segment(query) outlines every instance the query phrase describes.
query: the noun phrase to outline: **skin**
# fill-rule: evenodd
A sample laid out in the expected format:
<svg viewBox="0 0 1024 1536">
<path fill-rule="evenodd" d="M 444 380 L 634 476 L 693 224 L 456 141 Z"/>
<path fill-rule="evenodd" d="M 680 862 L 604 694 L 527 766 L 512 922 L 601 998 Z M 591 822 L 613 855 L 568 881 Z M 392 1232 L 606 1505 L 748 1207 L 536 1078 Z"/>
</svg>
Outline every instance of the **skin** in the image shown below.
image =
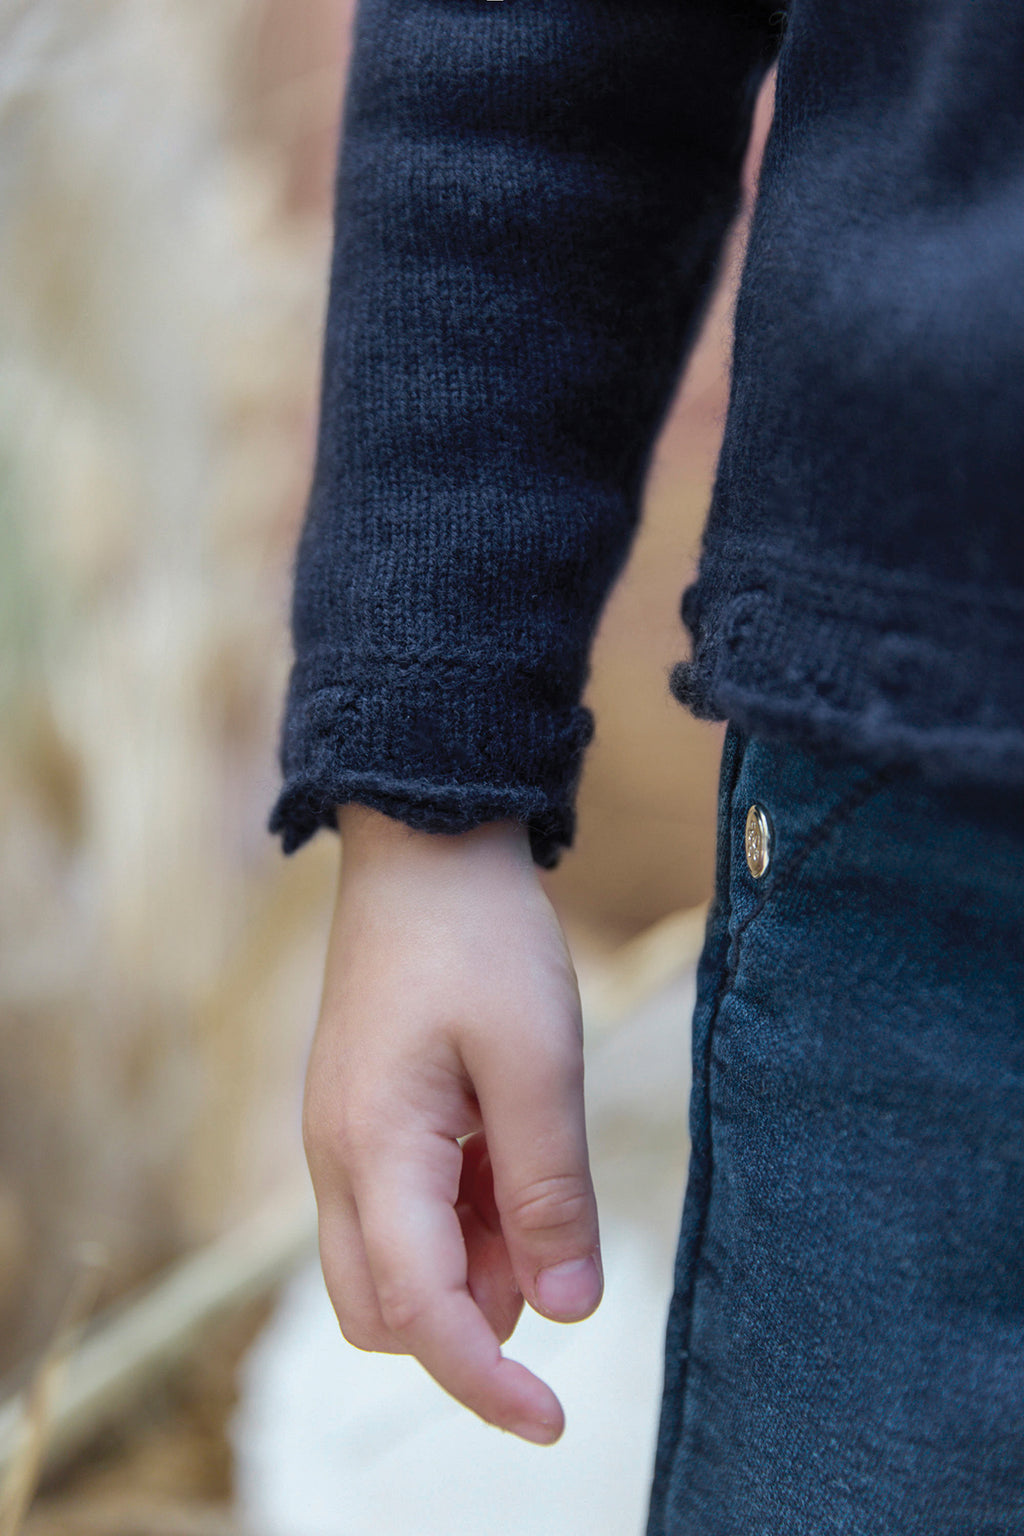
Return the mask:
<svg viewBox="0 0 1024 1536">
<path fill-rule="evenodd" d="M 501 1352 L 526 1302 L 548 1319 L 578 1321 L 596 1310 L 602 1290 L 597 1217 L 584 1126 L 582 1033 L 577 982 L 562 932 L 534 867 L 524 826 L 497 822 L 457 835 L 422 833 L 367 808 L 351 804 L 338 810 L 344 850 L 326 964 L 322 1004 L 308 1069 L 304 1109 L 304 1140 L 319 1211 L 321 1263 L 344 1337 L 360 1349 L 412 1354 L 448 1392 L 488 1422 L 539 1444 L 555 1442 L 565 1424 L 561 1406 L 549 1386 Z"/>
</svg>

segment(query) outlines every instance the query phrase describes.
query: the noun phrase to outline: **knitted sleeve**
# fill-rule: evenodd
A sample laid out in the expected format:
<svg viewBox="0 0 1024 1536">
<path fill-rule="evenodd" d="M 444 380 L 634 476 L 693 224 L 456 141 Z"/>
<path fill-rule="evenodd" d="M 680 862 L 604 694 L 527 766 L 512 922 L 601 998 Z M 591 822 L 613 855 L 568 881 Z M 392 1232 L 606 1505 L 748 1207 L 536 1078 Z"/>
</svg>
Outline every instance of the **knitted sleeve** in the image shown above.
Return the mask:
<svg viewBox="0 0 1024 1536">
<path fill-rule="evenodd" d="M 335 818 L 336 805 L 355 800 L 429 831 L 456 831 L 506 817 L 528 823 L 535 861 L 550 867 L 573 838 L 575 787 L 593 719 L 580 702 L 597 616 L 632 540 L 649 455 L 696 325 L 735 204 L 754 98 L 775 46 L 767 8 L 757 0 L 360 0 L 342 133 L 316 469 L 295 565 L 292 627 L 295 655 L 279 745 L 284 784 L 269 821 L 288 853 Z"/>
</svg>

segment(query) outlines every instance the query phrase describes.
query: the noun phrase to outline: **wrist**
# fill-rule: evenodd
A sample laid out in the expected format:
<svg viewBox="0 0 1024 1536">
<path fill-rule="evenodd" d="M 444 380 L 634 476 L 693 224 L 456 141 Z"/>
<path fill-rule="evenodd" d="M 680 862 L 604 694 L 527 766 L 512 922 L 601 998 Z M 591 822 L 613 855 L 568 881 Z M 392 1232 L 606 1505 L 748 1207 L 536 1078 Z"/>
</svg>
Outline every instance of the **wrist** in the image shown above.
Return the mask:
<svg viewBox="0 0 1024 1536">
<path fill-rule="evenodd" d="M 497 858 L 532 865 L 528 828 L 525 823 L 511 820 L 488 822 L 462 832 L 452 833 L 430 832 L 408 826 L 399 819 L 352 801 L 337 808 L 337 822 L 346 863 L 385 860 L 440 863 Z"/>
</svg>

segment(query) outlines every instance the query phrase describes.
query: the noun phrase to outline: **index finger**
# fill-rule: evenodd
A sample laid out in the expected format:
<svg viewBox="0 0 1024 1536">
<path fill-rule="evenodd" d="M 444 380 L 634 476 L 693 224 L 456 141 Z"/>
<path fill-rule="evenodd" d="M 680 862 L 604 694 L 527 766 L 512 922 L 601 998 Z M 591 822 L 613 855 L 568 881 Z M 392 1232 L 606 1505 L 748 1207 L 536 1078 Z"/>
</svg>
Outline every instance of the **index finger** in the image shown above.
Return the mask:
<svg viewBox="0 0 1024 1536">
<path fill-rule="evenodd" d="M 418 1144 L 375 1164 L 372 1177 L 352 1182 L 367 1258 L 385 1325 L 446 1391 L 487 1421 L 535 1443 L 552 1444 L 562 1432 L 565 1417 L 552 1389 L 519 1363 L 503 1357 L 496 1336 L 469 1291 L 466 1249 L 454 1203 L 431 1174 L 437 1163 L 437 1150 Z"/>
</svg>

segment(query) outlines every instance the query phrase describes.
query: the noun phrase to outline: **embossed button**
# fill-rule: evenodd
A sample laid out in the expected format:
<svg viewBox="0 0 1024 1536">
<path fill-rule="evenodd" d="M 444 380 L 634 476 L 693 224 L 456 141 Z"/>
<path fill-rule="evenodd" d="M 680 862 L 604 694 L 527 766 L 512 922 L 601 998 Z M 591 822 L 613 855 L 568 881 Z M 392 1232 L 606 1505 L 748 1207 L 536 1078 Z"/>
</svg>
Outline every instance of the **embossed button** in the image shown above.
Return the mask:
<svg viewBox="0 0 1024 1536">
<path fill-rule="evenodd" d="M 761 879 L 767 872 L 770 864 L 772 848 L 772 839 L 771 826 L 766 813 L 762 807 L 755 803 L 750 806 L 747 814 L 745 826 L 745 854 L 750 873 L 754 879 Z"/>
</svg>

